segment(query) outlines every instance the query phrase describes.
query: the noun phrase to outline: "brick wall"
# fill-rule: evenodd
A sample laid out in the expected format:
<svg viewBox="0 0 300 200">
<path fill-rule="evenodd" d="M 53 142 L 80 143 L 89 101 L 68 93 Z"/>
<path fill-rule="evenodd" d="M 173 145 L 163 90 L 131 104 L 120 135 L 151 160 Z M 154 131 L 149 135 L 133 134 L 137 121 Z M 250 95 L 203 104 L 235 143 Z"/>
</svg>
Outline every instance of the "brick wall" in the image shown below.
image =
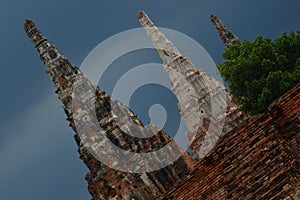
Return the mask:
<svg viewBox="0 0 300 200">
<path fill-rule="evenodd" d="M 300 85 L 298 85 L 271 104 L 267 112 L 257 116 L 252 117 L 224 136 L 220 140 L 214 149 L 205 159 L 198 163 L 190 177 L 185 180 L 175 189 L 159 197 L 158 199 L 259 199 L 300 199 L 299 195 L 300 177 L 300 122 Z M 298 195 L 296 193 L 298 188 Z"/>
</svg>

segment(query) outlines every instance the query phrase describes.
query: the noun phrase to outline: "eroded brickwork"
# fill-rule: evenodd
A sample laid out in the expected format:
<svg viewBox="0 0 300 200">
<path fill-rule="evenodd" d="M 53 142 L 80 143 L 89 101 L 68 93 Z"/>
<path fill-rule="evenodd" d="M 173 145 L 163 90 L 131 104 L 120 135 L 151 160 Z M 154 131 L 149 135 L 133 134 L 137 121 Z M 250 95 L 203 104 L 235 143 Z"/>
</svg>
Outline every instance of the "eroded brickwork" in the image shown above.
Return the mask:
<svg viewBox="0 0 300 200">
<path fill-rule="evenodd" d="M 85 177 L 88 183 L 88 188 L 93 200 L 106 199 L 210 199 L 299 199 L 300 159 L 300 107 L 300 85 L 296 86 L 274 102 L 266 113 L 250 118 L 241 123 L 241 115 L 233 110 L 227 110 L 229 122 L 236 123 L 228 126 L 228 130 L 223 130 L 224 134 L 212 151 L 201 160 L 196 167 L 193 159 L 179 147 L 172 148 L 172 152 L 184 154 L 175 162 L 156 171 L 139 173 L 130 173 L 114 169 L 108 166 L 120 166 L 123 162 L 115 162 L 105 165 L 91 153 L 91 149 L 102 150 L 110 158 L 118 156 L 108 147 L 103 144 L 103 136 L 108 138 L 117 146 L 126 151 L 144 153 L 159 149 L 170 143 L 171 138 L 163 131 L 150 138 L 136 138 L 125 133 L 135 132 L 137 128 L 144 134 L 149 131 L 156 131 L 156 127 L 152 125 L 146 130 L 141 122 L 133 112 L 119 102 L 112 102 L 107 94 L 98 87 L 92 85 L 79 69 L 71 64 L 40 32 L 32 21 L 25 21 L 25 31 L 39 52 L 41 59 L 46 66 L 46 70 L 57 89 L 56 93 L 63 104 L 70 126 L 75 132 L 74 136 L 77 144 L 80 157 L 90 170 Z M 167 71 L 174 80 L 174 83 L 183 83 L 187 92 L 195 91 L 204 96 L 196 105 L 208 106 L 211 100 L 207 93 L 217 97 L 219 89 L 224 91 L 224 87 L 220 85 L 201 71 L 197 71 L 186 56 L 167 54 L 176 52 L 171 43 L 153 27 L 148 34 L 157 34 L 161 37 L 154 37 L 156 45 L 166 44 L 170 51 L 165 52 L 158 48 L 160 54 L 164 59 Z M 202 118 L 200 131 L 196 138 L 194 134 L 189 135 L 196 152 L 203 143 L 203 137 L 209 128 L 209 124 L 219 126 L 206 118 Z M 168 64 L 178 67 L 179 71 L 187 75 L 181 80 L 176 77 L 176 73 L 167 68 Z M 145 18 L 141 12 L 139 16 L 142 24 L 152 27 L 154 26 L 150 19 Z M 74 89 L 80 91 L 93 91 L 87 94 L 74 96 Z M 90 114 L 91 110 L 96 110 L 96 122 L 92 120 Z M 218 89 L 214 92 L 206 88 L 207 83 Z M 176 93 L 183 93 L 183 89 L 175 85 Z M 92 146 L 85 145 L 85 141 L 91 141 Z M 220 103 L 229 99 L 217 99 Z M 191 108 L 194 103 L 189 101 Z M 78 135 L 80 131 L 85 135 Z M 146 162 L 152 163 L 152 159 Z M 192 87 L 198 84 L 199 87 Z M 208 81 L 206 84 L 202 80 Z M 90 126 L 85 126 L 86 122 Z M 233 127 L 237 127 L 230 131 Z M 99 130 L 101 134 L 97 134 Z"/>
<path fill-rule="evenodd" d="M 211 15 L 211 20 L 218 32 L 221 39 L 226 47 L 228 47 L 233 44 L 235 43 L 239 43 L 240 42 L 237 36 L 232 33 L 227 27 L 223 25 L 222 21 L 216 16 L 215 15 Z"/>
<path fill-rule="evenodd" d="M 250 118 L 222 137 L 212 152 L 203 160 L 197 165 L 190 177 L 180 184 L 176 189 L 161 196 L 157 199 L 184 199 L 188 200 L 193 199 L 210 200 L 221 199 L 300 199 L 299 193 L 300 181 L 300 85 L 298 85 L 271 104 L 267 112 Z"/>
<path fill-rule="evenodd" d="M 24 27 L 28 36 L 34 44 L 40 54 L 40 58 L 44 62 L 48 74 L 57 89 L 56 92 L 63 104 L 66 115 L 71 127 L 75 132 L 74 136 L 77 144 L 80 157 L 89 169 L 91 171 L 85 177 L 88 183 L 88 188 L 93 200 L 106 199 L 151 199 L 172 189 L 184 178 L 191 172 L 195 163 L 193 159 L 176 144 L 168 147 L 169 152 L 173 152 L 173 154 L 168 153 L 160 155 L 164 158 L 154 156 L 145 161 L 150 167 L 152 163 L 157 164 L 157 160 L 168 163 L 174 163 L 154 171 L 135 173 L 131 173 L 115 169 L 119 166 L 126 167 L 126 163 L 136 163 L 136 167 L 139 167 L 135 156 L 130 156 L 125 160 L 111 146 L 104 142 L 107 138 L 122 151 L 128 152 L 145 153 L 151 152 L 162 148 L 171 142 L 171 138 L 163 131 L 153 134 L 158 129 L 152 124 L 146 129 L 136 115 L 129 109 L 118 101 L 112 102 L 109 96 L 97 86 L 93 86 L 77 67 L 72 65 L 65 56 L 61 55 L 57 48 L 49 43 L 32 21 L 27 20 Z M 133 133 L 138 131 L 141 134 L 152 133 L 152 137 L 136 138 Z M 106 156 L 98 158 L 91 152 L 97 152 Z M 168 162 L 170 157 L 175 157 L 180 155 L 175 162 Z M 105 161 L 106 165 L 99 161 Z"/>
<path fill-rule="evenodd" d="M 212 77 L 208 76 L 203 70 L 196 68 L 188 57 L 180 53 L 173 43 L 157 28 L 145 12 L 140 11 L 138 17 L 141 24 L 151 39 L 154 47 L 156 48 L 163 62 L 164 68 L 169 77 L 173 91 L 178 100 L 178 105 L 181 115 L 187 126 L 190 132 L 186 134 L 190 143 L 191 150 L 201 159 L 210 152 L 218 140 L 220 136 L 225 134 L 238 125 L 248 117 L 241 112 L 239 108 L 232 99 L 230 95 L 226 90 L 223 84 L 219 82 Z"/>
</svg>

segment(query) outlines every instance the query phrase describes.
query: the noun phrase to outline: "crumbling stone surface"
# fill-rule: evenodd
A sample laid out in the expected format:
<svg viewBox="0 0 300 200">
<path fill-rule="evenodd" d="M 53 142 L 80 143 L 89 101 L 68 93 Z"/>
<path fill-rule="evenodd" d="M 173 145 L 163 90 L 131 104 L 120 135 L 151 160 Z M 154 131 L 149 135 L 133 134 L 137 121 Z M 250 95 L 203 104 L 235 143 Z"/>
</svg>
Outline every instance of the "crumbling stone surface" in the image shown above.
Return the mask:
<svg viewBox="0 0 300 200">
<path fill-rule="evenodd" d="M 213 148 L 221 135 L 223 135 L 237 126 L 247 118 L 245 114 L 241 112 L 239 108 L 235 103 L 223 84 L 219 82 L 212 77 L 208 76 L 203 70 L 197 69 L 188 57 L 180 53 L 173 43 L 157 28 L 146 13 L 140 10 L 138 17 L 141 24 L 152 41 L 153 45 L 157 50 L 163 62 L 164 68 L 168 75 L 171 83 L 173 93 L 178 98 L 178 106 L 180 113 L 190 132 L 187 133 L 190 147 L 194 154 L 200 159 L 206 156 Z"/>
<path fill-rule="evenodd" d="M 221 39 L 226 47 L 228 47 L 235 43 L 239 43 L 240 42 L 237 36 L 232 33 L 227 27 L 223 25 L 222 21 L 216 16 L 215 15 L 211 15 L 211 20 L 218 32 Z"/>
<path fill-rule="evenodd" d="M 119 102 L 112 102 L 107 94 L 98 87 L 92 85 L 79 69 L 68 61 L 66 57 L 62 56 L 55 46 L 51 45 L 38 29 L 33 22 L 28 20 L 25 24 L 25 31 L 39 52 L 40 56 L 46 67 L 47 72 L 57 89 L 56 93 L 63 104 L 70 126 L 75 132 L 74 138 L 77 144 L 80 157 L 90 170 L 85 177 L 88 183 L 88 188 L 93 200 L 106 199 L 240 199 L 299 199 L 300 177 L 300 110 L 299 106 L 300 102 L 299 85 L 290 90 L 271 105 L 266 113 L 250 118 L 243 122 L 239 121 L 240 113 L 227 110 L 229 122 L 237 123 L 224 131 L 223 135 L 211 152 L 206 155 L 196 166 L 193 159 L 179 147 L 172 150 L 184 153 L 175 163 L 155 171 L 140 173 L 131 173 L 117 170 L 110 167 L 112 165 L 122 165 L 118 163 L 110 163 L 109 167 L 95 157 L 83 141 L 90 140 L 98 147 L 102 145 L 101 137 L 106 136 L 116 145 L 125 151 L 144 153 L 159 149 L 169 143 L 171 138 L 163 131 L 150 138 L 137 138 L 127 134 L 123 130 L 134 132 L 138 126 L 144 132 L 144 126 L 133 112 Z M 190 133 L 189 137 L 192 142 L 192 147 L 196 152 L 203 143 L 203 135 L 208 129 L 208 124 L 219 125 L 204 117 L 201 123 L 201 130 L 195 129 L 196 133 Z M 171 57 L 167 55 L 165 62 L 177 66 L 182 70 L 192 65 L 186 56 Z M 219 90 L 223 88 L 200 71 L 191 70 L 187 81 L 200 80 L 200 76 Z M 142 13 L 139 14 L 140 21 L 153 27 L 153 23 Z M 80 91 L 94 91 L 86 95 L 73 97 L 74 89 Z M 91 121 L 90 114 L 91 110 L 96 110 L 96 121 Z M 104 152 L 111 157 L 116 156 L 108 146 Z M 212 91 L 206 91 L 204 86 L 199 92 L 206 94 Z M 202 105 L 209 105 L 209 97 Z M 155 127 L 150 125 L 150 131 L 155 131 Z M 167 43 L 169 48 L 174 50 L 171 43 Z M 96 135 L 99 126 L 101 135 Z M 115 114 L 112 110 L 112 106 L 116 108 Z M 159 51 L 160 55 L 168 52 Z M 83 103 L 87 110 L 82 110 Z M 82 124 L 89 123 L 88 128 Z M 225 99 L 217 99 L 221 103 Z M 77 134 L 84 132 L 84 136 Z M 127 123 L 129 119 L 134 122 Z M 213 95 L 218 96 L 216 91 Z M 117 114 L 120 118 L 113 116 Z M 233 113 L 235 117 L 229 115 Z M 173 71 L 170 75 L 174 75 Z M 79 77 L 80 81 L 76 81 Z"/>
<path fill-rule="evenodd" d="M 267 112 L 250 118 L 222 137 L 212 152 L 201 161 L 197 165 L 189 178 L 185 179 L 176 189 L 160 196 L 158 199 L 213 199 L 299 199 L 300 177 L 300 85 L 297 85 L 281 97 L 271 104 Z"/>
<path fill-rule="evenodd" d="M 149 138 L 142 138 L 134 137 L 133 134 L 127 134 L 123 130 L 130 132 L 139 130 L 142 134 L 151 131 L 157 131 L 156 127 L 151 124 L 147 130 L 138 118 L 130 109 L 118 102 L 112 102 L 109 96 L 97 86 L 93 86 L 89 80 L 85 77 L 77 67 L 72 65 L 65 56 L 61 55 L 57 48 L 49 43 L 32 21 L 27 20 L 24 26 L 26 33 L 37 49 L 40 54 L 40 59 L 44 62 L 47 72 L 57 89 L 58 98 L 62 101 L 66 115 L 71 127 L 75 133 L 74 137 L 77 144 L 80 157 L 89 169 L 90 171 L 85 177 L 88 183 L 88 188 L 93 200 L 106 199 L 151 199 L 172 189 L 191 172 L 195 163 L 194 159 L 176 144 L 172 147 L 171 152 L 180 153 L 181 156 L 174 162 L 168 162 L 168 154 L 162 162 L 173 163 L 155 171 L 137 173 L 133 173 L 117 170 L 113 167 L 124 164 L 116 162 L 105 165 L 101 162 L 101 158 L 97 158 L 91 153 L 91 149 L 96 151 L 102 148 L 102 152 L 107 157 L 112 159 L 120 155 L 109 146 L 103 146 L 103 138 L 107 137 L 119 148 L 127 152 L 147 153 L 162 148 L 172 140 L 167 133 L 161 131 Z M 147 161 L 150 165 L 157 158 L 154 157 Z M 111 107 L 115 108 L 114 112 Z M 134 157 L 131 158 L 134 162 Z"/>
</svg>

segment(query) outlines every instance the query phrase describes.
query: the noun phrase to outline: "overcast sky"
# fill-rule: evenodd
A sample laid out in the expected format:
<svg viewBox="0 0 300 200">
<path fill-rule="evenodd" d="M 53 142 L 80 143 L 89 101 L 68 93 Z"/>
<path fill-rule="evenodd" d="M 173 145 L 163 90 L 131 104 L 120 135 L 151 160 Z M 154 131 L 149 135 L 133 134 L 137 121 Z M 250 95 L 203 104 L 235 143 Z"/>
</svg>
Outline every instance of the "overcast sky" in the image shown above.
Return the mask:
<svg viewBox="0 0 300 200">
<path fill-rule="evenodd" d="M 1 40 L 0 51 L 1 60 L 0 87 L 2 93 L 0 101 L 1 105 L 0 138 L 0 200 L 15 200 L 19 199 L 32 200 L 38 199 L 49 200 L 76 200 L 91 199 L 83 176 L 87 169 L 78 157 L 77 148 L 72 137 L 73 133 L 69 127 L 61 104 L 54 93 L 55 89 L 46 73 L 36 51 L 23 30 L 23 23 L 27 18 L 35 21 L 49 41 L 57 46 L 63 54 L 67 56 L 72 63 L 79 66 L 91 50 L 97 45 L 111 36 L 126 30 L 140 27 L 137 18 L 137 12 L 144 9 L 158 26 L 175 30 L 190 36 L 204 47 L 216 63 L 222 62 L 221 54 L 224 48 L 218 36 L 209 19 L 211 14 L 215 14 L 242 40 L 252 40 L 259 34 L 265 37 L 276 38 L 283 32 L 300 29 L 300 2 L 296 0 L 275 0 L 271 1 L 259 0 L 246 1 L 232 0 L 223 1 L 213 0 L 165 0 L 161 1 L 139 0 L 110 0 L 70 1 L 54 0 L 50 1 L 36 0 L 1 0 L 0 5 Z M 143 95 L 137 99 L 132 101 L 133 107 L 143 116 L 144 103 L 154 99 Z M 137 52 L 122 60 L 118 60 L 119 65 L 125 65 L 128 60 L 141 58 Z M 154 51 L 149 52 L 149 58 L 154 58 L 153 62 L 160 62 Z M 109 81 L 103 81 L 103 88 L 109 88 Z M 147 114 L 142 118 L 147 122 Z M 175 100 L 170 95 L 170 102 Z"/>
</svg>

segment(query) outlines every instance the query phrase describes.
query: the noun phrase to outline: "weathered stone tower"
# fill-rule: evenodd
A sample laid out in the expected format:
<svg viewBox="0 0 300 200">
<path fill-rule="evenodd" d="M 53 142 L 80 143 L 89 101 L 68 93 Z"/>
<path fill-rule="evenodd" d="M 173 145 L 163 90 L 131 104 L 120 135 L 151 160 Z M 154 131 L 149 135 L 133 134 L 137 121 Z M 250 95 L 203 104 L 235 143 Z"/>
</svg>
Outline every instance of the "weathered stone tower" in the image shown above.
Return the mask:
<svg viewBox="0 0 300 200">
<path fill-rule="evenodd" d="M 134 155 L 145 154 L 155 151 L 171 143 L 171 139 L 164 131 L 160 131 L 152 136 L 142 138 L 134 137 L 134 133 L 129 131 L 140 131 L 141 134 L 148 132 L 155 133 L 157 130 L 152 124 L 146 129 L 136 115 L 125 106 L 118 101 L 112 102 L 109 96 L 104 93 L 98 86 L 93 86 L 77 67 L 72 65 L 65 56 L 61 55 L 57 48 L 49 43 L 32 21 L 26 20 L 24 27 L 28 36 L 33 43 L 40 54 L 40 58 L 46 66 L 46 70 L 57 89 L 56 92 L 63 104 L 66 115 L 71 127 L 75 132 L 74 136 L 77 144 L 80 157 L 90 170 L 85 177 L 88 183 L 88 188 L 93 200 L 106 199 L 151 199 L 172 189 L 183 179 L 190 173 L 194 166 L 194 160 L 177 145 L 169 146 L 169 152 L 167 151 L 164 160 L 160 157 L 150 157 L 145 163 L 151 166 L 152 163 L 157 164 L 157 160 L 168 163 L 168 158 L 180 155 L 176 161 L 154 171 L 139 169 L 134 169 L 137 173 L 131 173 L 127 171 L 118 169 L 133 166 L 125 166 L 128 161 L 132 161 L 136 167 L 140 166 L 134 156 L 126 156 L 133 152 Z M 123 154 L 114 151 L 113 146 L 117 147 L 120 151 L 128 152 L 125 153 L 126 160 L 119 155 Z M 107 140 L 114 144 L 109 146 Z M 170 152 L 174 152 L 171 156 Z"/>
<path fill-rule="evenodd" d="M 99 87 L 93 86 L 77 67 L 72 65 L 65 56 L 61 55 L 57 48 L 49 43 L 32 21 L 27 20 L 24 27 L 28 36 L 38 50 L 41 59 L 45 64 L 47 73 L 57 89 L 56 93 L 64 105 L 64 109 L 71 127 L 74 131 L 80 157 L 90 170 L 85 177 L 88 183 L 88 188 L 93 200 L 106 199 L 165 199 L 181 199 L 185 200 L 196 199 L 280 199 L 289 200 L 300 199 L 300 179 L 299 175 L 300 153 L 299 143 L 300 139 L 300 88 L 299 84 L 273 102 L 265 113 L 251 117 L 241 123 L 246 117 L 232 101 L 231 97 L 226 91 L 223 85 L 196 68 L 187 57 L 181 54 L 176 48 L 154 25 L 144 12 L 139 12 L 139 20 L 146 30 L 164 63 L 164 67 L 171 80 L 172 88 L 179 101 L 179 108 L 182 115 L 191 131 L 189 135 L 193 151 L 199 153 L 199 157 L 206 156 L 195 165 L 194 160 L 175 143 L 170 146 L 172 139 L 163 131 L 157 132 L 157 128 L 151 124 L 145 128 L 136 115 L 128 108 L 118 101 L 113 102 Z M 170 159 L 180 155 L 176 161 L 154 171 L 140 169 L 143 163 L 137 163 L 136 155 L 152 153 L 167 146 L 169 147 L 161 157 L 153 156 L 144 161 L 145 166 L 162 162 L 169 163 Z M 213 18 L 213 22 L 223 31 L 221 36 L 226 47 L 239 40 L 229 32 L 225 37 L 226 30 L 217 18 Z M 124 157 L 108 144 L 107 139 L 121 151 L 125 151 Z M 222 136 L 221 140 L 214 146 L 220 132 Z M 128 170 L 118 170 L 126 167 L 138 173 L 132 173 Z M 132 161 L 135 168 L 127 162 Z M 213 146 L 213 151 L 209 152 Z"/>
<path fill-rule="evenodd" d="M 216 16 L 215 15 L 211 15 L 211 20 L 218 32 L 225 46 L 228 47 L 234 43 L 238 43 L 240 42 L 237 36 L 232 33 L 227 27 L 223 25 L 222 21 Z"/>
<path fill-rule="evenodd" d="M 244 114 L 239 109 L 237 105 L 233 103 L 232 98 L 225 89 L 224 85 L 214 79 L 201 70 L 198 70 L 192 63 L 187 56 L 181 54 L 178 50 L 154 24 L 146 14 L 141 10 L 138 17 L 141 24 L 144 28 L 151 39 L 155 48 L 158 50 L 159 55 L 163 61 L 164 68 L 170 78 L 172 89 L 179 102 L 178 105 L 180 112 L 186 124 L 190 131 L 188 134 L 192 151 L 202 158 L 209 153 L 214 146 L 220 136 L 225 134 L 234 128 L 246 118 Z"/>
</svg>

